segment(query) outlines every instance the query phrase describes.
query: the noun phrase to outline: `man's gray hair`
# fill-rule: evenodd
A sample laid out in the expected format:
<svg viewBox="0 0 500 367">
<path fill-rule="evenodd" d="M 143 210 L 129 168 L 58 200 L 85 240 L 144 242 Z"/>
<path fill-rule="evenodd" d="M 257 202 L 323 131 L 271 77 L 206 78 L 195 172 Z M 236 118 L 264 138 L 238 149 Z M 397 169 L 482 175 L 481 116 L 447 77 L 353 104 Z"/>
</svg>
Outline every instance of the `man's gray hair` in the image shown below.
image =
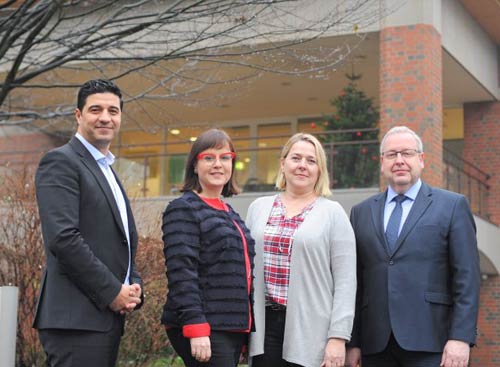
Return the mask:
<svg viewBox="0 0 500 367">
<path fill-rule="evenodd" d="M 386 140 L 388 136 L 396 134 L 400 134 L 405 133 L 409 134 L 413 136 L 417 144 L 417 149 L 419 153 L 423 152 L 423 144 L 421 138 L 412 130 L 405 126 L 396 126 L 392 128 L 384 135 L 380 144 L 380 154 L 384 153 L 383 152 L 383 148 Z"/>
</svg>

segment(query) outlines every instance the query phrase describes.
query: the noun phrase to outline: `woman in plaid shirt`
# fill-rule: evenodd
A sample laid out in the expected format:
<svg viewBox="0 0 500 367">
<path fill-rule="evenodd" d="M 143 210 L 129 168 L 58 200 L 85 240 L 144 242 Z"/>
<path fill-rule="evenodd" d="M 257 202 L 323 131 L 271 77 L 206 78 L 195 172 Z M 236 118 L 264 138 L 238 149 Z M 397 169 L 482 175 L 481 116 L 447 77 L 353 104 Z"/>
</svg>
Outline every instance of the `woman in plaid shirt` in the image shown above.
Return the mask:
<svg viewBox="0 0 500 367">
<path fill-rule="evenodd" d="M 251 333 L 249 351 L 252 367 L 272 367 L 289 366 L 322 367 L 345 366 L 345 343 L 350 340 L 354 314 L 356 283 L 356 262 L 354 233 L 344 209 L 336 202 L 326 199 L 331 195 L 324 149 L 316 138 L 309 134 L 300 133 L 291 137 L 282 150 L 280 161 L 280 172 L 275 186 L 282 191 L 274 196 L 260 198 L 253 202 L 249 209 L 246 222 L 256 243 L 255 272 L 255 302 L 254 307 L 256 332 Z"/>
</svg>

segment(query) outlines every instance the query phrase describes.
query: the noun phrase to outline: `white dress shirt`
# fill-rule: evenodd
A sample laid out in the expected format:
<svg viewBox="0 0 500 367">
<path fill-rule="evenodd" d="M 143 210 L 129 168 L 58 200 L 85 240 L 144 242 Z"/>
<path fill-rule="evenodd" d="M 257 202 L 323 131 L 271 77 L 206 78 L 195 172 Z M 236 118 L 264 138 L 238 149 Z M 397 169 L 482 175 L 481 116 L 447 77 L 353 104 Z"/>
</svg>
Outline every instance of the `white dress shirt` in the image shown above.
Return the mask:
<svg viewBox="0 0 500 367">
<path fill-rule="evenodd" d="M 123 226 L 124 227 L 127 240 L 129 256 L 127 274 L 124 283 L 126 284 L 130 284 L 129 278 L 130 276 L 130 259 L 131 255 L 130 244 L 130 236 L 129 231 L 127 210 L 124 196 L 113 172 L 110 166 L 115 162 L 115 157 L 110 151 L 105 155 L 91 144 L 80 134 L 76 133 L 75 135 L 82 143 L 91 154 L 98 164 L 99 167 L 103 173 L 113 193 L 117 206 L 119 210 Z"/>
<path fill-rule="evenodd" d="M 418 193 L 422 185 L 420 178 L 408 191 L 403 194 L 408 198 L 401 203 L 402 209 L 402 215 L 400 224 L 398 234 L 399 235 L 404 224 L 412 207 Z M 393 201 L 394 197 L 399 196 L 389 185 L 384 211 L 384 232 L 385 232 L 390 217 L 396 205 L 396 201 Z"/>
</svg>

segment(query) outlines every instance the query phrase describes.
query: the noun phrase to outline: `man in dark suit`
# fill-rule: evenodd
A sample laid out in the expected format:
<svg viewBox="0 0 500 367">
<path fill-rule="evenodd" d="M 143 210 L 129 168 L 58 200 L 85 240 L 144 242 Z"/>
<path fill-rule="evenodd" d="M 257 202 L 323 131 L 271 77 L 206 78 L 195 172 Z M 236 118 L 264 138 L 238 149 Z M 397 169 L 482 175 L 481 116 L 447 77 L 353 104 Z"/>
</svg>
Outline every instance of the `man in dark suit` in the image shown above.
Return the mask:
<svg viewBox="0 0 500 367">
<path fill-rule="evenodd" d="M 108 149 L 121 124 L 122 100 L 120 89 L 108 80 L 91 80 L 84 84 L 79 91 L 75 115 L 78 125 L 76 135 L 65 145 L 49 152 L 42 158 L 36 174 L 35 182 L 46 257 L 46 268 L 43 276 L 34 324 L 46 353 L 48 366 L 82 366 L 104 367 L 115 365 L 124 323 L 124 315 L 140 306 L 142 298 L 142 283 L 134 262 L 138 239 L 129 200 L 111 166 L 115 158 Z"/>
<path fill-rule="evenodd" d="M 407 127 L 393 127 L 384 137 L 381 143 L 381 172 L 389 187 L 385 192 L 374 196 L 355 206 L 351 212 L 351 221 L 356 235 L 358 270 L 358 283 L 356 311 L 352 339 L 348 347 L 346 365 L 356 367 L 361 359 L 363 367 L 466 367 L 469 361 L 470 347 L 475 343 L 480 281 L 479 260 L 475 232 L 475 224 L 467 200 L 461 195 L 429 186 L 419 179 L 424 166 L 422 139 Z"/>
</svg>

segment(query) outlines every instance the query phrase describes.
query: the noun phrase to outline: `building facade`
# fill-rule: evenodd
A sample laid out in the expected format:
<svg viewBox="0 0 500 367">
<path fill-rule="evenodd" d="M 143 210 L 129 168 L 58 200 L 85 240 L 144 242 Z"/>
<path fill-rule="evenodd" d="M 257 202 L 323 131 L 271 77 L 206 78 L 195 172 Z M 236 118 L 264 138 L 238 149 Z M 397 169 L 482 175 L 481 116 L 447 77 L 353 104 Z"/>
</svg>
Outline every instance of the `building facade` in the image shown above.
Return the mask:
<svg viewBox="0 0 500 367">
<path fill-rule="evenodd" d="M 344 75 L 350 73 L 361 74 L 356 85 L 374 100 L 380 111 L 379 136 L 395 125 L 408 125 L 423 138 L 425 150 L 424 180 L 433 185 L 464 193 L 468 197 L 476 216 L 483 278 L 477 348 L 473 349 L 471 366 L 489 367 L 497 365 L 500 358 L 500 230 L 500 28 L 500 4 L 494 0 L 412 0 L 408 1 L 380 0 L 377 5 L 388 9 L 386 16 L 362 29 L 353 28 L 353 32 L 329 33 L 311 43 L 316 47 L 331 47 L 348 43 L 357 44 L 348 59 L 337 67 L 313 78 L 266 73 L 248 83 L 219 87 L 211 92 L 219 95 L 216 102 L 204 96 L 197 103 L 183 104 L 176 101 L 150 101 L 125 106 L 124 125 L 113 150 L 119 158 L 118 169 L 130 194 L 153 206 L 159 212 L 169 197 L 176 194 L 182 181 L 184 160 L 193 139 L 205 128 L 215 126 L 223 128 L 233 137 L 238 153 L 237 178 L 247 191 L 272 191 L 278 167 L 278 158 L 281 147 L 290 135 L 298 131 L 322 134 L 324 119 L 335 113 L 330 102 L 348 82 Z M 65 141 L 69 134 L 57 137 L 38 131 L 3 128 L 0 137 L 0 161 L 11 164 L 36 163 L 40 153 Z M 349 210 L 351 205 L 374 192 L 377 188 L 342 188 L 335 191 L 336 198 Z M 248 193 L 233 202 L 244 214 L 250 199 L 257 195 Z M 123 89 L 141 81 L 131 76 L 118 83 Z M 364 146 L 377 158 L 377 144 L 366 142 Z M 343 154 L 337 146 L 330 157 L 335 165 L 335 154 Z M 358 43 L 361 33 L 364 41 Z"/>
</svg>

